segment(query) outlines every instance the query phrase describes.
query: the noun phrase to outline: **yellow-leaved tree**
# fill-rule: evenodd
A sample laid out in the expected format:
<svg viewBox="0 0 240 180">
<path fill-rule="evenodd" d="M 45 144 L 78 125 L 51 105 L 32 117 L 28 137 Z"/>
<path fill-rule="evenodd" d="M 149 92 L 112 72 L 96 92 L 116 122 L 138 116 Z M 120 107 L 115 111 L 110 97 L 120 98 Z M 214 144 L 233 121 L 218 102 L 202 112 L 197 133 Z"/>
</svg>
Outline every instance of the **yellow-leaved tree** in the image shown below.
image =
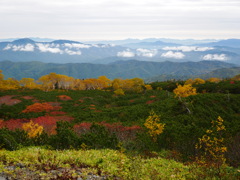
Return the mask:
<svg viewBox="0 0 240 180">
<path fill-rule="evenodd" d="M 188 79 L 185 83 L 185 85 L 190 85 L 188 84 L 193 85 L 195 84 L 196 85 L 200 84 L 204 84 L 205 82 L 206 81 L 200 78 L 197 78 L 193 80 L 192 79 Z"/>
<path fill-rule="evenodd" d="M 144 125 L 148 130 L 149 135 L 150 135 L 155 143 L 157 140 L 157 136 L 161 134 L 163 132 L 165 124 L 161 123 L 160 122 L 160 116 L 158 115 L 152 110 L 151 112 L 150 110 L 150 114 L 146 120 L 144 124 Z"/>
<path fill-rule="evenodd" d="M 2 81 L 4 79 L 4 75 L 2 74 L 2 70 L 0 70 L 0 81 Z"/>
<path fill-rule="evenodd" d="M 221 81 L 221 79 L 213 77 L 206 80 L 206 81 L 210 82 L 217 83 Z"/>
<path fill-rule="evenodd" d="M 117 78 L 112 81 L 112 86 L 114 90 L 121 89 L 125 91 L 133 91 L 139 93 L 140 93 L 144 90 L 143 88 L 145 85 L 143 79 L 138 78 L 128 79 L 122 80 L 124 79 L 122 79 Z"/>
<path fill-rule="evenodd" d="M 183 85 L 178 85 L 176 89 L 174 89 L 175 97 L 179 97 L 180 100 L 182 97 L 187 97 L 191 95 L 195 95 L 197 94 L 196 92 L 196 88 L 194 88 L 190 85 L 192 84 L 186 84 L 188 85 L 185 85 L 181 86 Z"/>
<path fill-rule="evenodd" d="M 205 166 L 206 165 L 210 165 L 218 168 L 223 165 L 224 165 L 226 161 L 225 154 L 227 152 L 227 148 L 224 144 L 224 139 L 222 136 L 224 131 L 226 130 L 224 124 L 223 125 L 224 120 L 219 116 L 216 120 L 211 122 L 212 124 L 211 129 L 206 130 L 206 134 L 199 138 L 199 142 L 196 145 L 196 149 L 200 151 L 200 156 L 197 160 L 198 163 Z"/>
<path fill-rule="evenodd" d="M 30 89 L 34 89 L 39 88 L 39 85 L 34 82 L 36 81 L 32 78 L 22 78 L 19 82 L 22 87 Z"/>
<path fill-rule="evenodd" d="M 15 90 L 20 88 L 20 86 L 19 81 L 13 78 L 9 78 L 6 80 L 2 80 L 0 83 L 0 90 Z"/>
<path fill-rule="evenodd" d="M 187 110 L 190 115 L 191 113 L 191 112 L 188 106 L 188 102 L 184 99 L 181 99 L 192 95 L 196 95 L 197 94 L 196 89 L 197 88 L 194 88 L 190 85 L 192 84 L 188 84 L 186 85 L 178 85 L 176 89 L 173 90 L 174 94 L 175 92 L 175 97 L 178 97 L 179 99 L 182 103 L 183 107 Z"/>
<path fill-rule="evenodd" d="M 232 78 L 231 79 L 231 80 L 240 81 L 240 74 L 237 75 Z"/>
</svg>

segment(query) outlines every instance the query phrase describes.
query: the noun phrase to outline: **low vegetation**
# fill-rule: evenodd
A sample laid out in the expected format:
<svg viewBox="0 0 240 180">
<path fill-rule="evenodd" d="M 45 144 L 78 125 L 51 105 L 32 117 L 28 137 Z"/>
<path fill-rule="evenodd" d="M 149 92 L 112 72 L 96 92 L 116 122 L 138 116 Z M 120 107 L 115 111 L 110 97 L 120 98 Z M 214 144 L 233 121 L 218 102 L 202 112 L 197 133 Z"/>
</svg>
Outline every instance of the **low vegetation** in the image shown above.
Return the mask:
<svg viewBox="0 0 240 180">
<path fill-rule="evenodd" d="M 57 78 L 53 81 L 35 82 L 34 88 L 19 84 L 16 89 L 12 88 L 12 84 L 7 85 L 8 80 L 3 80 L 3 75 L 1 81 L 3 87 L 0 93 L 0 173 L 2 170 L 4 176 L 21 178 L 26 173 L 33 179 L 72 179 L 92 177 L 110 179 L 232 179 L 240 179 L 239 131 L 240 127 L 240 91 L 239 76 L 224 80 L 213 78 L 206 81 L 199 79 L 180 81 L 157 82 L 145 85 L 142 79 L 136 78 L 129 80 L 116 79 L 111 81 L 105 77 L 101 77 L 97 80 L 91 80 L 93 88 L 86 88 L 87 79 L 82 81 L 78 86 L 85 86 L 84 90 L 69 88 Z M 56 75 L 52 77 L 64 77 Z"/>
</svg>

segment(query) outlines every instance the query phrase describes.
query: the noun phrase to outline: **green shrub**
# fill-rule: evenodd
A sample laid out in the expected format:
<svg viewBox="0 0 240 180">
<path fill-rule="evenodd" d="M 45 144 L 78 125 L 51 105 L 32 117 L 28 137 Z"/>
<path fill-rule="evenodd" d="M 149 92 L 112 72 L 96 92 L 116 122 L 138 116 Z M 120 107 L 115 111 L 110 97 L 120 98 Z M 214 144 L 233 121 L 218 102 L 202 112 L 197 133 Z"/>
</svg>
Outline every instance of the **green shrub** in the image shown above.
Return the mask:
<svg viewBox="0 0 240 180">
<path fill-rule="evenodd" d="M 110 148 L 115 149 L 117 146 L 118 142 L 117 138 L 115 134 L 110 134 L 106 128 L 104 126 L 93 123 L 91 127 L 90 128 L 90 132 L 84 134 L 80 137 L 82 142 L 91 148 L 97 149 L 104 148 Z"/>
<path fill-rule="evenodd" d="M 56 127 L 57 134 L 51 136 L 49 142 L 51 146 L 55 149 L 64 149 L 79 148 L 81 143 L 80 144 L 79 138 L 75 132 L 73 130 L 73 125 L 66 121 L 61 121 L 57 122 L 57 129 Z"/>
<path fill-rule="evenodd" d="M 3 148 L 9 150 L 16 150 L 18 148 L 18 144 L 15 140 L 14 136 L 12 136 L 10 131 L 7 129 L 0 129 L 0 149 Z"/>
</svg>

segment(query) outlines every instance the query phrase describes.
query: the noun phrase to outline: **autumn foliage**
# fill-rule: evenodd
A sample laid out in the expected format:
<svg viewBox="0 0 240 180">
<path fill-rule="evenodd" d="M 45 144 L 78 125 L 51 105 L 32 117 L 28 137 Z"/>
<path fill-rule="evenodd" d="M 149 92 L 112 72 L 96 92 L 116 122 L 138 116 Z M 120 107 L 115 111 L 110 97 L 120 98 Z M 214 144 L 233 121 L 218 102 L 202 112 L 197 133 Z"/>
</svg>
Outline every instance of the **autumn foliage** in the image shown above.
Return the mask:
<svg viewBox="0 0 240 180">
<path fill-rule="evenodd" d="M 196 92 L 196 88 L 194 88 L 190 85 L 192 84 L 186 84 L 188 85 L 185 85 L 181 86 L 183 85 L 178 85 L 176 89 L 174 89 L 175 96 L 180 98 L 183 97 L 187 97 L 191 95 L 195 95 L 197 94 Z"/>
<path fill-rule="evenodd" d="M 41 135 L 41 134 L 43 131 L 43 127 L 37 124 L 38 123 L 34 123 L 31 121 L 27 123 L 25 123 L 22 125 L 22 129 L 27 132 L 29 137 L 32 138 L 37 137 L 35 136 Z"/>
<path fill-rule="evenodd" d="M 224 144 L 224 139 L 222 136 L 223 132 L 226 131 L 224 124 L 223 125 L 224 120 L 219 116 L 216 121 L 212 121 L 211 123 L 212 123 L 211 129 L 206 130 L 206 134 L 202 136 L 199 140 L 198 144 L 196 144 L 196 149 L 201 150 L 201 154 L 200 158 L 198 162 L 200 162 L 204 165 L 208 164 L 219 167 L 220 166 L 226 163 L 225 153 L 227 152 L 227 148 Z"/>
<path fill-rule="evenodd" d="M 146 120 L 144 124 L 144 125 L 148 130 L 149 135 L 152 137 L 154 142 L 156 142 L 157 138 L 157 136 L 161 134 L 163 132 L 165 124 L 161 123 L 160 124 L 160 119 L 159 115 L 158 115 L 153 111 L 151 111 L 150 114 Z"/>
<path fill-rule="evenodd" d="M 61 100 L 65 101 L 69 100 L 73 100 L 72 99 L 70 96 L 65 95 L 60 95 L 57 97 Z"/>
<path fill-rule="evenodd" d="M 24 112 L 22 113 L 37 112 L 35 113 L 40 112 L 48 112 L 54 110 L 54 107 L 48 103 L 34 103 L 34 104 L 27 106 L 27 108 L 21 112 Z"/>
<path fill-rule="evenodd" d="M 122 89 L 118 89 L 113 92 L 117 95 L 125 95 L 124 91 Z"/>
<path fill-rule="evenodd" d="M 106 123 L 104 120 L 103 122 L 96 123 L 103 126 L 111 133 L 115 133 L 120 140 L 133 139 L 135 138 L 137 132 L 139 132 L 143 129 L 141 127 L 136 125 L 128 127 L 126 126 L 124 126 L 120 123 Z M 80 135 L 88 132 L 93 123 L 87 122 L 82 122 L 82 123 L 74 125 L 74 131 L 78 134 Z"/>
</svg>

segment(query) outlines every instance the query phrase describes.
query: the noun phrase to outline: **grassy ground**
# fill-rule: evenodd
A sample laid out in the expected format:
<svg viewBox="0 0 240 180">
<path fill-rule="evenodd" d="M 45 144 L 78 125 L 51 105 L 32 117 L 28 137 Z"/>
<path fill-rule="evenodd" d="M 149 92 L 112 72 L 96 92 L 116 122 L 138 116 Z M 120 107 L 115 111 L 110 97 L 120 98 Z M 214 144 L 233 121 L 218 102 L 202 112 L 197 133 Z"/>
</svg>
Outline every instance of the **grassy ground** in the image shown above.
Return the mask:
<svg viewBox="0 0 240 180">
<path fill-rule="evenodd" d="M 27 175 L 30 179 L 39 178 L 47 179 L 56 178 L 66 178 L 73 179 L 79 177 L 85 178 L 90 174 L 94 174 L 97 176 L 101 176 L 110 179 L 182 179 L 195 178 L 194 174 L 189 172 L 189 167 L 175 161 L 164 159 L 160 157 L 150 158 L 143 158 L 140 156 L 128 156 L 118 151 L 106 149 L 100 150 L 63 150 L 65 151 L 48 150 L 36 147 L 22 149 L 15 151 L 0 150 L 0 157 L 1 161 L 0 166 L 0 171 L 4 171 L 6 175 L 19 178 L 20 179 Z"/>
</svg>

